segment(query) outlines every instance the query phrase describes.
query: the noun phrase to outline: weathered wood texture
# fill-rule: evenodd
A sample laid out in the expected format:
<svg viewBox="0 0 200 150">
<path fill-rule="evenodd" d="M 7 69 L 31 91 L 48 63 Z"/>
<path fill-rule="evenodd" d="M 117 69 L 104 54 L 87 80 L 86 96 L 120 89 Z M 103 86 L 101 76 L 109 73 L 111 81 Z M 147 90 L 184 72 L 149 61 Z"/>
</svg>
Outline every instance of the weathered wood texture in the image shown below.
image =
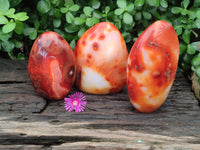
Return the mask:
<svg viewBox="0 0 200 150">
<path fill-rule="evenodd" d="M 27 69 L 27 61 L 15 61 L 0 59 L 0 146 L 0 150 L 9 149 L 54 149 L 58 150 L 65 149 L 129 149 L 137 150 L 140 149 L 144 150 L 175 149 L 200 150 L 200 110 L 198 102 L 191 91 L 191 86 L 188 80 L 178 71 L 176 77 L 173 87 L 166 101 L 155 113 L 145 114 L 137 112 L 132 106 L 130 102 L 125 88 L 119 93 L 111 95 L 95 95 L 85 94 L 88 102 L 86 111 L 80 113 L 70 112 L 65 112 L 63 100 L 49 102 L 38 96 L 35 92 L 29 80 Z M 73 88 L 71 92 L 73 92 L 77 89 Z"/>
</svg>

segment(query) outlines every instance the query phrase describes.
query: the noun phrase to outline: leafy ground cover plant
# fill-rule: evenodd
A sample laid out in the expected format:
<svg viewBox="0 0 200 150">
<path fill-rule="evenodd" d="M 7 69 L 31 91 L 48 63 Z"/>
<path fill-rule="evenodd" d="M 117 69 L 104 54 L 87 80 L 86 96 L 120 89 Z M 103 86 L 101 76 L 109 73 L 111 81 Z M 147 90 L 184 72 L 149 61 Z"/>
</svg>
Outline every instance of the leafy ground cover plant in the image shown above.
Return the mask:
<svg viewBox="0 0 200 150">
<path fill-rule="evenodd" d="M 63 36 L 70 44 L 73 49 L 77 41 L 85 31 L 98 22 L 107 21 L 113 23 L 121 32 L 126 42 L 129 51 L 136 38 L 150 25 L 150 24 L 157 20 L 165 20 L 172 24 L 178 34 L 180 43 L 180 55 L 179 66 L 182 72 L 191 71 L 191 68 L 200 78 L 200 65 L 199 61 L 200 55 L 197 47 L 194 42 L 198 41 L 200 26 L 200 0 L 193 0 L 195 1 L 185 0 L 178 1 L 170 0 L 106 0 L 108 1 L 100 0 L 38 0 L 34 1 L 12 0 L 0 0 L 1 5 L 0 6 L 0 34 L 0 43 L 2 52 L 8 52 L 8 55 L 13 59 L 28 57 L 31 45 L 38 35 L 39 35 L 45 31 L 51 30 L 56 32 Z M 11 17 L 9 13 L 13 14 Z"/>
<path fill-rule="evenodd" d="M 13 2 L 11 4 L 9 0 L 0 0 L 0 42 L 0 51 L 2 51 L 7 52 L 11 59 L 19 59 L 24 56 L 23 55 L 20 50 L 18 50 L 16 56 L 12 55 L 11 51 L 12 53 L 16 47 L 16 49 L 21 49 L 23 46 L 22 38 L 23 38 L 22 34 L 24 26 L 24 24 L 23 22 L 27 20 L 30 17 L 28 17 L 26 12 L 16 12 L 16 8 L 12 8 L 16 6 L 20 3 L 20 0 L 11 1 Z"/>
</svg>

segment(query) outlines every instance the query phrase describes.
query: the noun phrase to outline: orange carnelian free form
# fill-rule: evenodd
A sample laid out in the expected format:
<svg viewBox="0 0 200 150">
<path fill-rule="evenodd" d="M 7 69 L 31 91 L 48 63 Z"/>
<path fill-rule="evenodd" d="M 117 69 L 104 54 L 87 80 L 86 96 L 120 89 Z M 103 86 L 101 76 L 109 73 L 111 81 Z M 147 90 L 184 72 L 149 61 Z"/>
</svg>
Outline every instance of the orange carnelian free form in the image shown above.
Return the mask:
<svg viewBox="0 0 200 150">
<path fill-rule="evenodd" d="M 71 48 L 67 42 L 66 43 L 65 39 L 55 32 L 50 31 L 42 34 L 36 39 L 32 47 L 31 52 L 29 57 L 28 70 L 30 78 L 31 81 L 37 93 L 43 97 L 50 99 L 56 100 L 64 98 L 68 93 L 72 87 L 74 83 L 75 79 L 75 74 L 76 66 L 75 57 Z"/>
<path fill-rule="evenodd" d="M 77 62 L 77 70 L 76 85 L 80 90 L 88 93 L 97 94 L 107 94 L 119 92 L 123 88 L 126 83 L 126 69 L 127 65 L 128 53 L 125 42 L 121 34 L 117 28 L 112 24 L 108 22 L 102 22 L 95 25 L 85 32 L 82 36 L 78 41 L 74 51 Z"/>
<path fill-rule="evenodd" d="M 176 73 L 178 63 L 179 53 L 179 43 L 177 35 L 172 25 L 165 21 L 157 21 L 151 25 L 141 34 L 132 47 L 131 51 L 128 58 L 127 77 L 127 88 L 129 97 L 131 102 L 136 109 L 141 112 L 147 113 L 152 112 L 159 108 L 163 103 L 167 97 L 172 86 Z"/>
</svg>

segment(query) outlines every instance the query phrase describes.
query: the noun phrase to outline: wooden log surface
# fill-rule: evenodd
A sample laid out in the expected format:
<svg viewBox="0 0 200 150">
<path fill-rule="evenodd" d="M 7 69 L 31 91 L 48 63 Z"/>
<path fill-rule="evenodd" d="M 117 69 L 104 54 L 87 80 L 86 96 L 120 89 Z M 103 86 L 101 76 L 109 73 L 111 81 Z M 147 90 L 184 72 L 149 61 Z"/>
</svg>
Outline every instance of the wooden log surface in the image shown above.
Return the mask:
<svg viewBox="0 0 200 150">
<path fill-rule="evenodd" d="M 175 81 L 168 97 L 164 104 L 155 112 L 148 114 L 140 113 L 134 109 L 129 100 L 126 87 L 119 93 L 110 95 L 97 95 L 85 94 L 88 102 L 86 110 L 80 113 L 70 112 L 65 112 L 63 100 L 55 101 L 47 101 L 37 95 L 34 90 L 29 80 L 27 69 L 27 61 L 13 61 L 0 58 L 0 150 L 11 149 L 26 149 L 30 150 L 45 149 L 53 149 L 57 150 L 68 149 L 120 149 L 118 150 L 128 149 L 139 150 L 137 149 L 148 150 L 173 149 L 196 150 L 200 150 L 200 110 L 197 100 L 191 90 L 191 84 L 178 70 Z M 77 91 L 74 87 L 70 93 Z"/>
</svg>

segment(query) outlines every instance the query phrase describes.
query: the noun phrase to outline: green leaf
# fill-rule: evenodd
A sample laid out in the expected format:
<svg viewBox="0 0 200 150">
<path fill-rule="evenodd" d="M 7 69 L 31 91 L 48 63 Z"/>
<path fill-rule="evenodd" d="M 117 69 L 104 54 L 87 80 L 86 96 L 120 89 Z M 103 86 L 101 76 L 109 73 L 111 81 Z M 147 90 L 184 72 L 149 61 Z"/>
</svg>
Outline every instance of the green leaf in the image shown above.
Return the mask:
<svg viewBox="0 0 200 150">
<path fill-rule="evenodd" d="M 122 14 L 124 11 L 124 9 L 123 8 L 119 8 L 114 11 L 115 15 L 119 15 L 118 16 Z"/>
<path fill-rule="evenodd" d="M 134 26 L 135 26 L 135 21 L 133 20 L 131 24 L 127 24 L 124 26 L 124 30 L 127 31 L 132 31 Z"/>
<path fill-rule="evenodd" d="M 7 14 L 6 16 L 9 18 L 15 18 L 15 14 Z"/>
<path fill-rule="evenodd" d="M 64 37 L 64 32 L 59 29 L 54 28 L 54 31 L 59 34 L 63 37 Z"/>
<path fill-rule="evenodd" d="M 195 66 L 195 68 L 200 66 L 200 56 L 199 58 L 197 54 L 192 60 L 191 62 L 193 66 L 194 68 Z"/>
<path fill-rule="evenodd" d="M 63 38 L 67 40 L 65 41 L 70 41 L 74 39 L 76 39 L 76 37 L 78 37 L 73 35 L 75 34 L 71 33 L 72 34 L 65 32 L 63 37 L 65 37 Z"/>
<path fill-rule="evenodd" d="M 13 42 L 16 48 L 18 48 L 18 49 L 23 47 L 23 42 L 21 41 L 19 41 L 15 39 L 14 38 Z"/>
<path fill-rule="evenodd" d="M 100 1 L 98 0 L 91 0 L 90 5 L 92 8 L 97 9 L 100 7 Z"/>
<path fill-rule="evenodd" d="M 188 14 L 188 10 L 184 9 L 181 11 L 181 15 L 187 15 Z"/>
<path fill-rule="evenodd" d="M 184 16 L 180 16 L 179 18 L 178 16 L 178 21 L 184 24 L 187 24 L 188 20 L 188 17 Z"/>
<path fill-rule="evenodd" d="M 89 17 L 91 16 L 93 9 L 90 7 L 89 6 L 85 6 L 83 9 L 84 14 Z"/>
<path fill-rule="evenodd" d="M 191 65 L 190 64 L 185 62 L 181 62 L 181 72 L 184 72 L 190 69 L 191 67 Z"/>
<path fill-rule="evenodd" d="M 51 8 L 50 2 L 49 4 L 47 1 L 41 0 L 37 3 L 37 10 L 42 14 L 44 14 L 48 12 Z"/>
<path fill-rule="evenodd" d="M 142 13 L 144 18 L 148 20 L 149 20 L 153 17 L 152 16 L 149 12 L 145 11 Z"/>
<path fill-rule="evenodd" d="M 148 4 L 149 5 L 154 7 L 158 7 L 159 5 L 159 0 L 146 0 L 146 1 Z"/>
<path fill-rule="evenodd" d="M 77 32 L 80 28 L 78 25 L 66 24 L 64 29 L 66 29 L 64 30 L 68 33 L 72 33 Z"/>
<path fill-rule="evenodd" d="M 26 58 L 24 54 L 22 53 L 20 53 L 18 54 L 16 59 L 19 60 L 25 60 Z"/>
<path fill-rule="evenodd" d="M 9 0 L 11 1 L 10 6 L 11 7 L 15 7 L 23 1 L 21 0 L 11 0 L 13 1 Z"/>
<path fill-rule="evenodd" d="M 126 42 L 130 42 L 131 38 L 131 34 L 128 32 L 123 32 L 122 35 L 124 39 Z"/>
<path fill-rule="evenodd" d="M 134 17 L 136 18 L 134 19 L 138 21 L 142 19 L 142 13 L 141 12 L 137 12 Z"/>
<path fill-rule="evenodd" d="M 183 61 L 187 63 L 191 63 L 192 57 L 193 59 L 193 55 L 191 55 L 187 53 L 185 53 L 183 57 Z"/>
<path fill-rule="evenodd" d="M 187 47 L 187 53 L 191 55 L 195 54 L 196 51 L 195 50 L 191 44 L 188 44 Z"/>
<path fill-rule="evenodd" d="M 105 12 L 107 15 L 110 10 L 110 6 L 106 6 L 105 8 Z"/>
<path fill-rule="evenodd" d="M 148 11 L 153 15 L 151 16 L 153 16 L 158 19 L 162 20 L 161 17 L 166 18 L 165 17 L 166 14 L 163 15 L 162 13 L 162 16 L 161 16 L 159 10 L 158 12 L 157 8 L 155 8 Z M 163 19 L 166 21 L 168 19 Z M 160 6 L 159 8 L 161 8 Z M 169 18 L 168 16 L 167 18 Z M 167 15 L 168 15 L 168 14 L 167 13 Z"/>
<path fill-rule="evenodd" d="M 84 27 L 80 29 L 78 33 L 78 36 L 79 38 L 85 33 L 86 29 Z"/>
<path fill-rule="evenodd" d="M 198 77 L 200 77 L 200 67 L 197 67 L 196 72 L 195 72 Z"/>
<path fill-rule="evenodd" d="M 20 21 L 24 21 L 28 19 L 30 17 L 28 17 L 26 12 L 20 12 L 15 14 L 15 19 Z"/>
<path fill-rule="evenodd" d="M 22 34 L 24 28 L 24 24 L 22 22 L 16 21 L 16 26 L 14 31 L 19 35 Z"/>
<path fill-rule="evenodd" d="M 196 16 L 199 20 L 200 18 L 200 11 L 199 9 L 196 13 Z"/>
<path fill-rule="evenodd" d="M 78 6 L 80 5 L 74 4 L 76 5 L 71 5 L 73 6 L 69 7 L 69 10 L 74 12 L 78 11 L 80 7 Z"/>
<path fill-rule="evenodd" d="M 0 0 L 0 11 L 4 12 L 5 14 L 6 10 L 7 12 L 10 6 L 10 4 L 8 0 Z"/>
<path fill-rule="evenodd" d="M 75 17 L 74 20 L 74 24 L 79 25 L 81 25 L 85 23 L 85 19 L 80 17 Z"/>
<path fill-rule="evenodd" d="M 61 18 L 62 15 L 59 9 L 54 9 L 54 16 L 57 18 Z"/>
<path fill-rule="evenodd" d="M 11 20 L 10 22 L 4 25 L 2 29 L 3 33 L 7 33 L 11 32 L 15 29 L 16 25 L 16 23 Z"/>
<path fill-rule="evenodd" d="M 120 8 L 126 8 L 127 4 L 126 0 L 117 0 L 117 6 Z"/>
<path fill-rule="evenodd" d="M 30 27 L 26 27 L 23 31 L 23 33 L 25 36 L 29 36 L 35 29 Z"/>
<path fill-rule="evenodd" d="M 22 53 L 18 53 L 17 58 L 15 59 L 20 60 L 25 60 L 26 58 L 24 54 Z"/>
<path fill-rule="evenodd" d="M 178 36 L 182 34 L 182 26 L 176 26 L 174 27 L 176 32 Z"/>
<path fill-rule="evenodd" d="M 189 6 L 190 0 L 183 0 L 182 3 L 182 4 L 185 9 Z"/>
<path fill-rule="evenodd" d="M 187 14 L 189 15 L 189 19 L 190 19 L 192 20 L 196 18 L 196 12 L 194 11 L 188 10 Z"/>
<path fill-rule="evenodd" d="M 126 24 L 131 24 L 133 21 L 133 16 L 128 13 L 129 12 L 125 12 L 123 16 L 123 22 Z"/>
<path fill-rule="evenodd" d="M 188 44 L 190 43 L 190 34 L 191 34 L 190 30 L 187 29 L 183 32 L 182 37 L 184 42 Z"/>
<path fill-rule="evenodd" d="M 4 41 L 2 44 L 2 46 L 4 50 L 4 51 L 8 52 L 12 52 L 15 46 L 13 42 L 9 41 Z"/>
<path fill-rule="evenodd" d="M 10 18 L 9 16 L 14 14 L 15 13 L 15 9 L 14 8 L 10 8 L 5 14 L 6 16 Z"/>
<path fill-rule="evenodd" d="M 128 6 L 124 9 L 129 12 L 133 12 L 134 8 L 134 4 L 132 3 L 128 4 Z"/>
<path fill-rule="evenodd" d="M 200 42 L 198 41 L 199 42 L 195 42 L 191 43 L 192 47 L 197 51 L 199 51 L 199 46 Z M 199 52 L 199 56 L 200 58 L 200 54 Z"/>
<path fill-rule="evenodd" d="M 37 37 L 37 30 L 34 30 L 29 36 L 29 37 L 31 40 L 35 40 Z"/>
<path fill-rule="evenodd" d="M 167 8 L 168 6 L 168 2 L 165 0 L 160 0 L 160 4 L 163 8 Z"/>
<path fill-rule="evenodd" d="M 65 6 L 70 6 L 74 5 L 74 4 L 73 0 L 65 0 Z"/>
<path fill-rule="evenodd" d="M 200 19 L 196 19 L 195 22 L 194 22 L 197 28 L 200 29 Z"/>
<path fill-rule="evenodd" d="M 38 30 L 40 26 L 40 23 L 37 19 L 34 23 L 34 26 L 36 30 Z"/>
<path fill-rule="evenodd" d="M 172 7 L 171 11 L 173 14 L 177 14 L 181 13 L 181 12 L 183 9 L 179 7 Z"/>
<path fill-rule="evenodd" d="M 8 22 L 8 19 L 4 16 L 0 15 L 0 25 L 5 24 L 9 23 Z"/>
<path fill-rule="evenodd" d="M 10 33 L 3 33 L 1 30 L 0 32 L 0 40 L 3 41 L 8 41 L 11 36 L 12 38 L 12 34 Z"/>
<path fill-rule="evenodd" d="M 101 17 L 106 17 L 106 14 L 101 13 L 99 10 L 94 10 L 93 13 L 93 17 L 95 17 L 99 19 L 103 18 Z"/>
<path fill-rule="evenodd" d="M 79 17 L 86 19 L 87 18 L 85 14 L 83 13 L 79 15 L 81 16 Z"/>
<path fill-rule="evenodd" d="M 200 5 L 200 0 L 194 0 L 193 5 L 193 6 L 198 8 Z"/>
<path fill-rule="evenodd" d="M 60 27 L 61 23 L 61 19 L 57 18 L 56 17 L 53 21 L 53 26 L 56 28 Z"/>
<path fill-rule="evenodd" d="M 186 44 L 183 43 L 185 42 L 180 42 L 180 55 L 184 54 L 187 48 Z"/>
<path fill-rule="evenodd" d="M 74 51 L 74 49 L 76 45 L 76 40 L 74 39 L 70 42 L 70 46 Z"/>
<path fill-rule="evenodd" d="M 86 21 L 86 25 L 89 27 L 91 27 L 96 24 L 100 22 L 100 20 L 99 19 L 94 17 L 95 18 L 87 18 Z"/>
<path fill-rule="evenodd" d="M 56 5 L 61 1 L 57 0 L 51 0 L 51 3 L 55 5 Z"/>
<path fill-rule="evenodd" d="M 67 13 L 68 12 L 68 8 L 64 7 L 61 7 L 60 9 L 61 13 Z"/>
<path fill-rule="evenodd" d="M 66 13 L 65 18 L 66 18 L 66 22 L 71 23 L 73 23 L 74 17 L 71 12 L 67 12 L 69 13 Z"/>
<path fill-rule="evenodd" d="M 137 7 L 142 7 L 144 5 L 145 1 L 146 0 L 135 0 L 134 4 L 136 8 Z"/>
<path fill-rule="evenodd" d="M 119 29 L 121 29 L 121 24 L 122 24 L 120 19 L 117 21 L 115 21 L 114 25 Z"/>
<path fill-rule="evenodd" d="M 46 15 L 51 17 L 52 16 L 54 15 L 54 9 L 50 9 L 47 13 Z"/>
</svg>

